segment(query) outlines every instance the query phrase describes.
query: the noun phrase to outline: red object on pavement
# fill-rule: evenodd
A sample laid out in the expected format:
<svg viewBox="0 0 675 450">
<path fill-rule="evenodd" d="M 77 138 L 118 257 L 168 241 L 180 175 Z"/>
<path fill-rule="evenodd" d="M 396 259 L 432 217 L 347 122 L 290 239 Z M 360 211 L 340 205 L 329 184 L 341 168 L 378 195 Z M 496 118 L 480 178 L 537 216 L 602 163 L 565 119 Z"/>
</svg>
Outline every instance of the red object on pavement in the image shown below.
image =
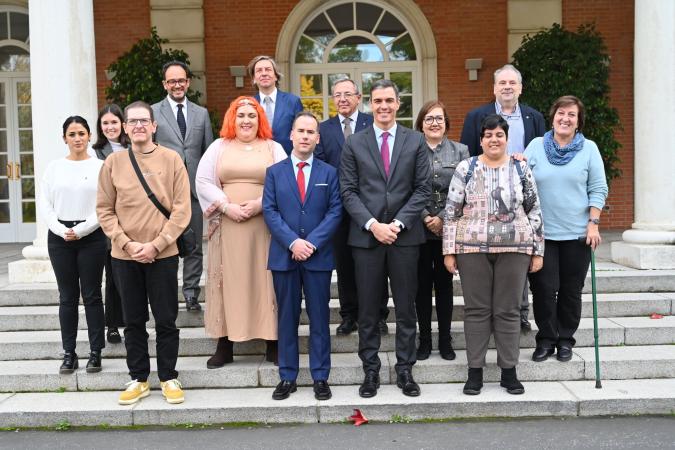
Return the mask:
<svg viewBox="0 0 675 450">
<path fill-rule="evenodd" d="M 662 319 L 663 317 L 663 315 L 657 313 L 653 313 L 650 315 L 650 319 Z"/>
<path fill-rule="evenodd" d="M 353 415 L 349 417 L 349 420 L 353 421 L 355 426 L 359 426 L 365 423 L 368 423 L 368 419 L 363 415 L 359 409 L 353 409 L 354 413 Z"/>
</svg>

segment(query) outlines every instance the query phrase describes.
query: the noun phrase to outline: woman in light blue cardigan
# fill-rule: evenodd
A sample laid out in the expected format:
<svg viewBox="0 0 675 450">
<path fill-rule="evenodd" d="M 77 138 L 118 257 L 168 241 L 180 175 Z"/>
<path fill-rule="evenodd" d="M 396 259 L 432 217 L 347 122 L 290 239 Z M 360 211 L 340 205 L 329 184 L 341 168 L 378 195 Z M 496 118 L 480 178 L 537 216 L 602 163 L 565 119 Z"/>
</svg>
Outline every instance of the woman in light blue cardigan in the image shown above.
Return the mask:
<svg viewBox="0 0 675 450">
<path fill-rule="evenodd" d="M 544 222 L 546 251 L 542 271 L 530 274 L 534 314 L 538 330 L 535 350 L 531 359 L 538 362 L 544 361 L 557 350 L 557 360 L 570 361 L 575 342 L 574 335 L 579 325 L 581 314 L 581 294 L 589 265 L 591 248 L 595 249 L 602 242 L 599 230 L 600 216 L 608 191 L 602 158 L 596 144 L 585 138 L 581 132 L 584 124 L 584 107 L 581 101 L 573 96 L 564 96 L 556 100 L 550 110 L 550 118 L 553 128 L 540 138 L 535 138 L 527 147 L 525 155 L 534 175 L 537 184 Z"/>
</svg>

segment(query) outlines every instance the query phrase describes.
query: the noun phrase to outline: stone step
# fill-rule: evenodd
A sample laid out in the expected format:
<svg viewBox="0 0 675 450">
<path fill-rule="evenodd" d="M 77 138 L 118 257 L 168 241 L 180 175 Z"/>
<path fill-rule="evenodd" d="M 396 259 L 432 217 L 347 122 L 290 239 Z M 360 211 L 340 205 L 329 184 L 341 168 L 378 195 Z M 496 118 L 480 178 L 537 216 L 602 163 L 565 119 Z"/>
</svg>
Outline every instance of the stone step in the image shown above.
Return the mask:
<svg viewBox="0 0 675 450">
<path fill-rule="evenodd" d="M 600 345 L 605 346 L 632 345 L 658 345 L 675 343 L 675 316 L 667 316 L 656 320 L 644 317 L 602 318 L 598 319 Z M 62 351 L 60 331 L 17 331 L 15 332 L 0 332 L 0 360 L 59 359 Z M 215 350 L 215 340 L 206 336 L 203 328 L 185 328 L 180 331 L 180 356 L 198 356 L 211 355 Z M 358 351 L 358 332 L 347 336 L 335 336 L 336 324 L 331 324 L 331 347 L 333 353 L 354 353 Z M 575 336 L 578 347 L 590 347 L 594 344 L 592 318 L 583 318 Z M 234 344 L 235 355 L 264 354 L 265 345 L 262 340 Z M 463 322 L 453 322 L 452 327 L 453 346 L 457 349 L 465 349 Z M 382 337 L 381 351 L 394 351 L 395 325 L 389 324 L 390 332 Z M 103 351 L 104 357 L 123 357 L 126 351 L 123 344 L 108 345 Z M 301 353 L 307 353 L 309 329 L 309 325 L 300 325 L 299 330 L 299 347 Z M 88 352 L 87 330 L 79 330 L 77 340 L 77 352 L 85 356 Z M 532 320 L 533 332 L 522 335 L 520 345 L 524 348 L 535 347 L 536 326 Z M 154 329 L 149 329 L 149 353 L 154 356 L 155 346 Z M 438 334 L 434 330 L 432 338 L 435 346 Z M 432 329 L 436 329 L 436 324 L 432 323 Z"/>
<path fill-rule="evenodd" d="M 675 293 L 636 293 L 598 294 L 598 316 L 604 318 L 634 316 L 647 316 L 653 313 L 665 315 L 675 314 Z M 42 306 L 0 306 L 0 331 L 15 331 L 56 330 L 60 329 L 57 305 L 46 305 Z M 179 328 L 204 327 L 203 312 L 187 312 L 181 304 L 177 321 Z M 453 300 L 453 320 L 464 320 L 464 298 L 456 295 Z M 592 294 L 582 294 L 582 317 L 592 317 Z M 330 323 L 340 323 L 339 303 L 338 299 L 331 299 L 330 304 Z M 83 306 L 79 305 L 79 329 L 86 329 L 87 325 Z M 395 323 L 394 303 L 390 298 L 388 322 Z M 308 319 L 303 306 L 303 312 L 301 316 L 301 324 L 309 324 Z M 432 313 L 432 320 L 436 320 L 435 309 Z M 149 326 L 154 326 L 151 318 Z M 530 315 L 532 319 L 533 314 L 531 309 Z"/>
<path fill-rule="evenodd" d="M 675 270 L 642 270 L 630 269 L 614 264 L 609 263 L 605 269 L 596 271 L 597 292 L 601 293 L 658 292 L 675 292 Z M 11 284 L 0 287 L 0 306 L 45 305 L 53 305 L 58 304 L 58 291 L 55 283 L 35 283 L 33 284 Z M 453 278 L 454 295 L 462 295 L 461 283 L 458 276 Z M 331 287 L 331 295 L 334 299 L 338 297 L 336 277 L 334 272 Z M 589 271 L 584 288 L 584 293 L 591 293 L 591 280 Z M 203 301 L 204 289 L 202 289 L 199 300 Z M 205 282 L 201 281 L 202 288 Z"/>
<path fill-rule="evenodd" d="M 487 383 L 479 396 L 462 395 L 462 383 L 436 384 L 422 385 L 422 394 L 418 397 L 405 397 L 395 385 L 383 385 L 375 397 L 368 399 L 359 398 L 356 386 L 333 386 L 333 399 L 326 401 L 315 401 L 311 387 L 301 387 L 288 400 L 276 401 L 271 399 L 272 388 L 205 389 L 187 391 L 185 403 L 178 405 L 168 405 L 158 390 L 153 390 L 150 396 L 131 406 L 121 406 L 117 404 L 118 391 L 0 394 L 0 427 L 128 426 L 190 424 L 194 425 L 253 422 L 260 423 L 326 423 L 347 421 L 356 407 L 372 422 L 405 421 L 436 419 L 518 417 L 563 417 L 650 414 L 671 414 L 675 407 L 675 379 L 628 380 L 604 381 L 602 389 L 595 389 L 593 381 L 536 382 L 526 383 L 524 395 L 510 395 L 496 383 Z"/>
<path fill-rule="evenodd" d="M 125 359 L 103 359 L 103 369 L 100 373 L 88 374 L 85 370 L 86 358 L 81 358 L 80 369 L 71 375 L 58 375 L 59 361 L 49 360 L 0 361 L 0 392 L 73 391 L 94 391 L 122 389 L 129 377 Z M 235 362 L 218 369 L 210 370 L 206 368 L 207 356 L 178 358 L 177 366 L 184 389 L 220 388 L 273 387 L 279 382 L 278 368 L 268 362 L 260 355 L 236 356 Z M 675 372 L 675 346 L 669 345 L 648 346 L 600 347 L 601 379 L 639 379 L 672 377 Z M 571 361 L 562 363 L 553 358 L 541 363 L 531 362 L 532 348 L 522 349 L 518 366 L 518 378 L 524 382 L 539 381 L 595 380 L 595 356 L 593 347 L 576 347 Z M 443 360 L 435 351 L 428 360 L 418 362 L 412 370 L 417 382 L 422 384 L 464 382 L 467 374 L 466 351 L 458 350 L 456 359 L 452 361 Z M 363 379 L 361 363 L 356 353 L 331 354 L 332 366 L 329 381 L 331 385 L 359 385 Z M 387 352 L 380 355 L 382 363 L 380 374 L 382 384 L 395 384 L 395 353 Z M 486 382 L 497 382 L 500 378 L 500 370 L 497 366 L 497 355 L 495 350 L 489 350 L 484 378 Z M 310 386 L 312 382 L 308 356 L 301 354 L 299 375 L 297 381 L 299 385 Z M 156 375 L 156 361 L 151 359 L 152 373 L 150 380 L 153 387 L 159 387 Z"/>
</svg>

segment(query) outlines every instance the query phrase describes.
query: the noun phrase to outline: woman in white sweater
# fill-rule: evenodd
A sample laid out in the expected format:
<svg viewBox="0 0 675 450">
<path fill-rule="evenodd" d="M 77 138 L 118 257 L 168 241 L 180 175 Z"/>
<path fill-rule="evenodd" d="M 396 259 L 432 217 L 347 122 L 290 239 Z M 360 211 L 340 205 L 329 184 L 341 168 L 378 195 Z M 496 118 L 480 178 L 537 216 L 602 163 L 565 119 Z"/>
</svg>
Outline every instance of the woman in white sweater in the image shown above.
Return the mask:
<svg viewBox="0 0 675 450">
<path fill-rule="evenodd" d="M 71 116 L 63 123 L 63 138 L 70 151 L 66 157 L 50 162 L 42 180 L 38 202 L 40 210 L 48 225 L 48 251 L 57 282 L 60 297 L 59 312 L 64 358 L 60 370 L 61 374 L 73 373 L 78 367 L 78 359 L 75 351 L 78 326 L 78 308 L 80 293 L 82 296 L 88 328 L 90 355 L 86 368 L 87 372 L 99 372 L 101 368 L 101 349 L 105 347 L 104 330 L 104 313 L 102 301 L 101 286 L 106 246 L 105 236 L 100 228 L 95 209 L 98 177 L 102 162 L 88 153 L 90 130 L 86 120 L 79 116 Z"/>
</svg>

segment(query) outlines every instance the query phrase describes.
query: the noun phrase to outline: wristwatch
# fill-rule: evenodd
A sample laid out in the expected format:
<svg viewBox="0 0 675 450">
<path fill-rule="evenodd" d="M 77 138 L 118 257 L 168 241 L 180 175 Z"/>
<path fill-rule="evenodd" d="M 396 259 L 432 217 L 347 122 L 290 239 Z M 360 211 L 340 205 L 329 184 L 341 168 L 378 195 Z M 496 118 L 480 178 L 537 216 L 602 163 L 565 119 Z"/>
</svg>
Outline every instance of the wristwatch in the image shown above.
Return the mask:
<svg viewBox="0 0 675 450">
<path fill-rule="evenodd" d="M 589 218 L 588 222 L 597 225 L 601 224 L 600 223 L 600 219 L 598 218 Z"/>
</svg>

